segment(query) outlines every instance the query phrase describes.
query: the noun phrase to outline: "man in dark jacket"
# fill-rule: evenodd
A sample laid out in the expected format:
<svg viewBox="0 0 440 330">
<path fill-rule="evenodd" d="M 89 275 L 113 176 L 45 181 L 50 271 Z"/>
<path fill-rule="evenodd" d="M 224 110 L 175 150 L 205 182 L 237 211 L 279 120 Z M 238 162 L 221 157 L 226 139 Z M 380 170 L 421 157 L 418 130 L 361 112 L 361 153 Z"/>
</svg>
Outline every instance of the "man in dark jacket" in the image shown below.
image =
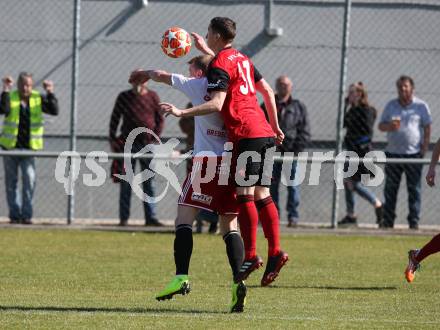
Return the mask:
<svg viewBox="0 0 440 330">
<path fill-rule="evenodd" d="M 123 152 L 124 144 L 132 129 L 147 127 L 159 137 L 163 129 L 164 119 L 160 112 L 159 101 L 159 97 L 154 91 L 147 89 L 146 83 L 137 85 L 132 83 L 132 89 L 121 92 L 118 96 L 111 117 L 109 135 L 111 148 L 113 152 Z M 129 182 L 121 181 L 119 208 L 120 225 L 123 226 L 127 225 L 130 213 L 131 195 L 132 190 Z M 152 134 L 142 133 L 136 137 L 132 147 L 132 153 L 136 153 L 149 143 L 158 143 Z M 158 226 L 162 225 L 157 219 L 154 204 L 144 201 L 145 225 Z M 153 178 L 150 178 L 143 182 L 143 189 L 144 193 L 151 197 L 155 196 L 152 182 Z M 139 159 L 140 166 L 142 171 L 149 169 L 151 159 Z M 117 136 L 118 127 L 122 120 L 120 135 Z M 135 159 L 132 159 L 132 163 L 133 173 L 135 170 Z"/>
<path fill-rule="evenodd" d="M 280 126 L 285 135 L 282 145 L 278 146 L 276 150 L 283 154 L 286 152 L 292 152 L 296 155 L 303 150 L 310 140 L 310 128 L 308 115 L 306 107 L 302 102 L 296 99 L 292 98 L 292 83 L 288 76 L 282 75 L 276 79 L 276 102 Z M 286 211 L 287 209 L 288 223 L 288 227 L 296 226 L 299 218 L 298 208 L 300 200 L 299 194 L 299 190 L 297 186 L 287 185 L 288 193 Z M 271 191 L 271 195 L 279 210 L 279 195 L 278 190 L 282 172 L 282 162 L 276 162 L 273 169 Z M 293 162 L 288 180 L 294 180 L 296 172 L 296 162 Z"/>
</svg>

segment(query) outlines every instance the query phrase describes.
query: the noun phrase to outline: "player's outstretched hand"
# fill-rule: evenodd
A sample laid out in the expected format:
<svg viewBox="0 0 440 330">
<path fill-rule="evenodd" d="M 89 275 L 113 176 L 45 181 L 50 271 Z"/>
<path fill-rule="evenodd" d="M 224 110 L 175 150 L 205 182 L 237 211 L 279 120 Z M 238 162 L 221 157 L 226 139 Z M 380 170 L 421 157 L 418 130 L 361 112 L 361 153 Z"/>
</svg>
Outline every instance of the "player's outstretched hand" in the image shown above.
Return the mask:
<svg viewBox="0 0 440 330">
<path fill-rule="evenodd" d="M 172 104 L 164 102 L 163 103 L 159 103 L 161 110 L 162 114 L 163 114 L 166 116 L 170 115 L 170 114 L 176 117 L 181 117 L 183 113 L 183 111 L 177 108 Z"/>
<path fill-rule="evenodd" d="M 142 69 L 137 69 L 131 73 L 128 82 L 131 84 L 136 84 L 134 85 L 142 84 L 148 81 L 150 78 L 147 71 L 146 71 Z"/>
<path fill-rule="evenodd" d="M 426 176 L 426 181 L 429 186 L 432 187 L 435 185 L 435 169 L 429 168 L 428 172 Z"/>
<path fill-rule="evenodd" d="M 205 54 L 214 56 L 215 55 L 213 51 L 210 49 L 206 43 L 205 39 L 200 35 L 194 32 L 192 32 L 191 35 L 194 39 L 194 43 L 196 48 L 200 51 Z"/>
</svg>

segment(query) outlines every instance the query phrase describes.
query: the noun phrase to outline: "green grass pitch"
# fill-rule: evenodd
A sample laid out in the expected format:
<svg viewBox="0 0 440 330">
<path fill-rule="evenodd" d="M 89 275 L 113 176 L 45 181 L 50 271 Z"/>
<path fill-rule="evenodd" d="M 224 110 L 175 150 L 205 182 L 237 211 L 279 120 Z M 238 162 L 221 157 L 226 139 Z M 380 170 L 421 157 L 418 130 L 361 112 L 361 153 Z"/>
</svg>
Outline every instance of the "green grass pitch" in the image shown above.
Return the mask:
<svg viewBox="0 0 440 330">
<path fill-rule="evenodd" d="M 412 285 L 405 283 L 403 272 L 407 261 L 406 253 L 409 248 L 422 246 L 430 237 L 386 236 L 282 235 L 282 246 L 290 255 L 291 259 L 271 288 L 260 288 L 259 283 L 263 270 L 259 270 L 248 279 L 248 298 L 244 314 L 227 314 L 230 298 L 230 273 L 223 241 L 220 236 L 194 235 L 194 249 L 190 272 L 192 291 L 188 296 L 177 296 L 172 301 L 158 302 L 153 297 L 173 276 L 173 234 L 163 234 L 66 230 L 33 230 L 1 229 L 0 234 L 0 329 L 46 328 L 127 329 L 137 328 L 150 329 L 232 329 L 363 328 L 367 329 L 440 328 L 440 255 L 428 257 Z M 263 236 L 259 236 L 259 254 L 266 255 L 266 244 Z"/>
</svg>

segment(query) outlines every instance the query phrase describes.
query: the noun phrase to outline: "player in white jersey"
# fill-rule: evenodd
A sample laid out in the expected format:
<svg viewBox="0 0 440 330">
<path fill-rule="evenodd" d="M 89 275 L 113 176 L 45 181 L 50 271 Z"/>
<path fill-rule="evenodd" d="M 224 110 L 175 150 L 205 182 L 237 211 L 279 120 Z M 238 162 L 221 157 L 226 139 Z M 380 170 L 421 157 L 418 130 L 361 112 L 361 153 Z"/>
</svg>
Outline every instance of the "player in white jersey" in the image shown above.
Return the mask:
<svg viewBox="0 0 440 330">
<path fill-rule="evenodd" d="M 166 288 L 156 296 L 157 300 L 171 299 L 175 294 L 187 294 L 190 290 L 188 273 L 193 244 L 192 231 L 192 225 L 198 209 L 205 209 L 219 214 L 220 231 L 223 236 L 230 265 L 234 277 L 238 274 L 244 257 L 244 249 L 243 242 L 237 228 L 237 220 L 238 208 L 236 200 L 235 186 L 229 183 L 229 175 L 220 179 L 221 158 L 227 138 L 223 121 L 219 113 L 213 113 L 208 115 L 195 117 L 195 127 L 194 154 L 192 170 L 188 175 L 182 187 L 182 192 L 178 201 L 178 212 L 175 224 L 174 257 L 176 268 L 176 275 Z M 212 56 L 206 55 L 200 55 L 188 61 L 190 78 L 179 74 L 173 74 L 160 70 L 136 70 L 129 79 L 142 80 L 150 79 L 169 85 L 185 94 L 195 106 L 208 101 L 206 72 Z M 237 292 L 238 284 L 233 282 L 232 291 L 232 302 L 230 308 L 230 312 L 242 312 L 246 293 L 242 291 L 244 284 L 240 287 L 241 292 Z"/>
<path fill-rule="evenodd" d="M 205 155 L 207 150 L 211 156 L 213 152 L 216 156 L 221 156 L 223 151 L 224 145 L 227 141 L 227 135 L 220 113 L 214 113 L 204 116 L 194 117 L 195 127 L 194 154 Z M 203 104 L 209 97 L 206 91 L 207 87 L 207 81 L 206 77 L 196 78 L 190 78 L 177 74 L 171 74 L 171 84 L 173 88 L 182 92 L 191 100 L 192 104 Z M 196 58 L 191 61 L 197 61 L 197 58 Z"/>
</svg>

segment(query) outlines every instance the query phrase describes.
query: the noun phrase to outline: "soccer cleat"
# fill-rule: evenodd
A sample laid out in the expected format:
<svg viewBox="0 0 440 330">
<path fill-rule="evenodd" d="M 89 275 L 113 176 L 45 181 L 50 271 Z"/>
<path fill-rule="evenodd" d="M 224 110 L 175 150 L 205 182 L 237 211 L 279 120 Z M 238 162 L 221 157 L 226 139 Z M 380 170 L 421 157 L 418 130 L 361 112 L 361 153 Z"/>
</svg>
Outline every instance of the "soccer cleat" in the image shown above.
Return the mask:
<svg viewBox="0 0 440 330">
<path fill-rule="evenodd" d="M 247 289 L 243 281 L 241 281 L 237 283 L 234 282 L 232 285 L 232 301 L 230 307 L 230 312 L 233 313 L 239 313 L 243 312 L 245 303 L 246 303 L 246 293 Z"/>
<path fill-rule="evenodd" d="M 287 262 L 289 259 L 288 254 L 282 251 L 281 251 L 275 256 L 269 257 L 267 263 L 265 272 L 261 280 L 261 286 L 267 286 L 274 281 L 277 276 L 278 276 L 281 269 Z"/>
<path fill-rule="evenodd" d="M 245 260 L 244 261 L 237 275 L 236 276 L 236 280 L 237 282 L 246 280 L 251 273 L 255 270 L 259 268 L 263 265 L 263 261 L 261 257 L 257 256 L 255 256 L 255 257 L 251 259 Z"/>
<path fill-rule="evenodd" d="M 410 250 L 408 253 L 408 264 L 405 270 L 405 277 L 408 283 L 409 283 L 413 282 L 415 276 L 415 272 L 420 269 L 420 265 L 415 258 L 419 251 L 420 250 Z"/>
<path fill-rule="evenodd" d="M 156 297 L 158 301 L 170 299 L 175 295 L 178 294 L 187 295 L 190 291 L 190 287 L 188 275 L 176 275 L 173 279 L 167 286 L 166 288 L 159 293 Z"/>
</svg>

